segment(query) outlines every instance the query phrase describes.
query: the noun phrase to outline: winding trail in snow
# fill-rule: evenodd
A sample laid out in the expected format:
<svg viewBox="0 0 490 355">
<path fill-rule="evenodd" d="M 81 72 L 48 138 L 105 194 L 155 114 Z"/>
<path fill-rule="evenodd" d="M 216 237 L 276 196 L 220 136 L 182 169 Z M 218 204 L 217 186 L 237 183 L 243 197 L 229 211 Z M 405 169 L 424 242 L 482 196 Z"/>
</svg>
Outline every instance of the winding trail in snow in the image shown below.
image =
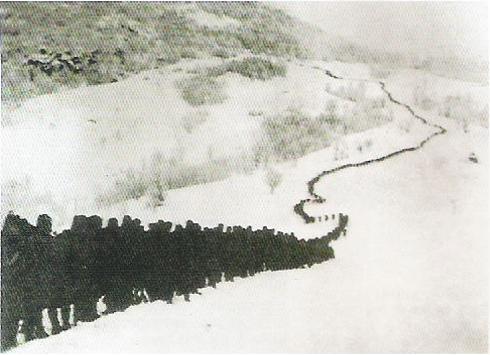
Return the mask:
<svg viewBox="0 0 490 355">
<path fill-rule="evenodd" d="M 387 96 L 390 101 L 395 104 L 403 107 L 410 112 L 413 117 L 426 125 L 436 129 L 436 131 L 432 133 L 416 145 L 398 150 L 384 156 L 355 163 L 348 163 L 322 172 L 310 180 L 307 184 L 308 188 L 308 192 L 311 198 L 304 199 L 302 200 L 294 206 L 294 212 L 304 219 L 305 223 L 312 223 L 316 220 L 315 217 L 308 215 L 304 210 L 304 206 L 309 203 L 315 203 L 320 204 L 326 202 L 326 199 L 315 192 L 315 185 L 324 177 L 345 169 L 360 167 L 380 162 L 407 152 L 415 151 L 421 149 L 425 144 L 436 136 L 445 134 L 448 131 L 443 127 L 439 125 L 431 123 L 423 117 L 416 114 L 412 107 L 395 99 L 392 95 L 386 88 L 386 83 L 382 81 L 377 81 L 378 84 L 382 90 Z M 364 79 L 346 78 L 335 75 L 330 70 L 325 70 L 325 74 L 332 78 L 340 80 L 346 80 L 364 82 L 376 82 L 372 80 Z"/>
</svg>

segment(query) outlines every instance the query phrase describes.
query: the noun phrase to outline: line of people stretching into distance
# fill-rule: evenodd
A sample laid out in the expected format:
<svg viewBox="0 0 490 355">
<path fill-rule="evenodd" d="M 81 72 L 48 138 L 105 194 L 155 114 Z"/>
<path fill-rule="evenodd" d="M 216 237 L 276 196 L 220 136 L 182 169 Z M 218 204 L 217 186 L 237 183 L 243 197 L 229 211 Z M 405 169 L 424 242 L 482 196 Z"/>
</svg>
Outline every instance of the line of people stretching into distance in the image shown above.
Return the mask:
<svg viewBox="0 0 490 355">
<path fill-rule="evenodd" d="M 43 326 L 43 312 L 47 313 L 51 327 L 50 334 L 56 334 L 73 326 L 79 321 L 86 322 L 95 320 L 102 314 L 122 311 L 134 303 L 161 300 L 170 304 L 175 296 L 183 296 L 186 301 L 190 301 L 190 294 L 199 294 L 199 288 L 214 287 L 221 281 L 233 281 L 235 277 L 248 277 L 260 272 L 310 267 L 334 257 L 334 252 L 329 244 L 344 232 L 348 221 L 348 215 L 339 214 L 337 227 L 321 238 L 305 240 L 296 238 L 294 234 L 280 232 L 264 227 L 258 230 L 236 226 L 226 228 L 221 224 L 213 228 L 203 227 L 189 220 L 184 226 L 162 221 L 150 224 L 146 231 L 140 220 L 125 216 L 120 224 L 112 217 L 104 228 L 100 216 L 75 216 L 71 228 L 58 234 L 52 232 L 52 221 L 48 215 L 39 215 L 36 226 L 10 212 L 4 221 L 1 237 L 1 346 L 3 350 L 33 339 L 48 336 Z"/>
</svg>

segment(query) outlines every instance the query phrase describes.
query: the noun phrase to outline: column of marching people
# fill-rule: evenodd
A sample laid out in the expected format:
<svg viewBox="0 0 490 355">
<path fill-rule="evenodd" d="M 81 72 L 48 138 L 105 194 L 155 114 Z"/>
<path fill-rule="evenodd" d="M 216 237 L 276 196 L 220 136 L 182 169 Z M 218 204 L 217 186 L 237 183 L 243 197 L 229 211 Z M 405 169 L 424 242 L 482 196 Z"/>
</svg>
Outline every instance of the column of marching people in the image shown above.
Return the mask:
<svg viewBox="0 0 490 355">
<path fill-rule="evenodd" d="M 213 228 L 203 227 L 189 220 L 184 226 L 162 221 L 150 224 L 146 231 L 139 220 L 125 215 L 120 226 L 115 218 L 108 219 L 106 227 L 102 227 L 102 219 L 97 216 L 75 216 L 71 228 L 59 234 L 52 232 L 51 219 L 48 215 L 40 215 L 35 226 L 11 212 L 6 218 L 2 230 L 2 303 L 2 350 L 31 340 L 57 334 L 74 326 L 79 322 L 90 322 L 106 314 L 124 310 L 132 305 L 160 300 L 171 304 L 175 296 L 181 296 L 186 301 L 190 301 L 190 294 L 199 294 L 199 289 L 205 287 L 216 287 L 217 283 L 224 281 L 232 282 L 235 277 L 248 277 L 260 272 L 309 267 L 334 257 L 334 253 L 329 243 L 345 232 L 348 216 L 339 213 L 337 226 L 325 236 L 307 240 L 299 239 L 292 233 L 285 233 L 264 227 L 258 230 L 236 226 L 225 227 L 221 224 Z"/>
</svg>

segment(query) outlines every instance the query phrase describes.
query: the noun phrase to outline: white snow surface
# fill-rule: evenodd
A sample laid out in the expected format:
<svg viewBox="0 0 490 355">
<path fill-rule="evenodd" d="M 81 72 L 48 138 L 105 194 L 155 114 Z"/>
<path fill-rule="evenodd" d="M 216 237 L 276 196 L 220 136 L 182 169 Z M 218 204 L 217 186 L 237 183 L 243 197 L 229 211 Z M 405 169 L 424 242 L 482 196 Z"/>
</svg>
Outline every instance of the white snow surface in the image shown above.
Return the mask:
<svg viewBox="0 0 490 355">
<path fill-rule="evenodd" d="M 41 211 L 52 216 L 55 231 L 70 227 L 73 214 L 91 214 L 104 213 L 95 200 L 102 194 L 111 192 L 118 177 L 129 169 L 140 171 L 152 166 L 154 156 L 175 157 L 191 166 L 209 160 L 210 151 L 215 159 L 227 159 L 238 162 L 243 155 L 249 154 L 260 132 L 260 123 L 265 117 L 283 112 L 291 108 L 297 108 L 310 115 L 317 115 L 323 111 L 328 99 L 336 99 L 325 91 L 325 84 L 333 80 L 317 69 L 313 69 L 309 63 L 295 62 L 288 63 L 287 76 L 264 81 L 248 79 L 237 74 L 227 74 L 223 78 L 227 100 L 220 104 L 193 107 L 183 100 L 176 84 L 181 78 L 188 78 L 195 69 L 220 64 L 222 60 L 186 60 L 164 68 L 141 73 L 119 82 L 103 85 L 82 87 L 28 100 L 18 108 L 2 112 L 2 120 L 6 122 L 1 132 L 2 164 L 6 167 L 2 172 L 2 184 L 17 184 L 14 193 L 8 196 L 8 205 L 17 213 L 34 222 Z M 190 133 L 184 130 L 183 121 L 188 116 L 201 117 L 205 120 Z M 252 116 L 251 112 L 259 112 L 260 116 Z"/>
<path fill-rule="evenodd" d="M 486 352 L 488 345 L 488 142 L 488 130 L 473 125 L 466 134 L 452 121 L 418 110 L 420 114 L 448 128 L 447 134 L 435 137 L 420 150 L 403 154 L 385 161 L 356 169 L 347 169 L 322 179 L 316 186 L 317 192 L 328 199 L 326 203 L 307 209 L 311 214 L 346 213 L 350 216 L 347 236 L 332 244 L 337 258 L 308 269 L 264 273 L 232 283 L 219 283 L 217 289 L 202 289 L 203 295 L 192 295 L 190 304 L 179 300 L 174 306 L 158 302 L 134 306 L 124 312 L 106 316 L 92 323 L 84 324 L 54 337 L 31 342 L 12 351 L 34 353 L 59 352 L 265 352 L 339 353 L 394 352 Z M 260 171 L 244 176 L 236 176 L 219 182 L 170 191 L 166 205 L 142 216 L 143 203 L 137 202 L 123 206 L 124 212 L 152 221 L 163 218 L 182 223 L 189 218 L 206 226 L 218 223 L 260 226 L 264 224 L 305 237 L 321 236 L 332 227 L 326 223 L 304 224 L 293 212 L 292 205 L 306 196 L 306 182 L 323 170 L 345 163 L 383 155 L 404 146 L 416 144 L 434 130 L 414 121 L 410 135 L 402 135 L 395 119 L 391 124 L 344 138 L 350 156 L 344 161 L 333 161 L 330 148 L 309 155 L 297 161 L 279 166 L 285 177 L 273 195 L 269 194 Z M 409 92 L 389 81 L 387 86 L 398 100 L 409 102 Z M 357 153 L 355 143 L 373 137 L 373 146 L 369 152 Z M 473 151 L 478 158 L 478 164 L 470 162 L 468 157 Z M 103 217 L 119 216 L 116 208 Z"/>
</svg>

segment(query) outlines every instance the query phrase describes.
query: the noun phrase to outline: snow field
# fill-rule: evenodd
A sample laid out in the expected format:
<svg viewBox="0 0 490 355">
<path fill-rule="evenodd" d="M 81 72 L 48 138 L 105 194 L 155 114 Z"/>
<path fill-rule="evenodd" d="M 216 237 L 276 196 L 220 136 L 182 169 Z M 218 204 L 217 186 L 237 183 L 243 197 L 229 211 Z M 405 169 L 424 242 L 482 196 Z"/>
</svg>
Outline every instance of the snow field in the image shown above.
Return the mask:
<svg viewBox="0 0 490 355">
<path fill-rule="evenodd" d="M 26 344 L 14 352 L 204 352 L 358 352 L 485 352 L 488 346 L 488 161 L 488 130 L 473 125 L 465 134 L 456 123 L 416 108 L 417 113 L 446 128 L 448 132 L 431 140 L 420 150 L 403 154 L 382 162 L 356 169 L 347 169 L 321 179 L 315 190 L 327 199 L 326 203 L 307 207 L 310 214 L 321 215 L 342 212 L 350 216 L 347 236 L 333 243 L 336 258 L 308 269 L 263 273 L 231 283 L 219 283 L 217 289 L 202 289 L 203 296 L 192 296 L 190 303 L 179 302 L 172 306 L 157 302 L 132 307 L 125 312 L 107 316 L 56 336 Z M 312 153 L 296 161 L 277 165 L 284 178 L 272 195 L 264 182 L 262 169 L 247 175 L 236 175 L 222 181 L 170 191 L 165 205 L 152 210 L 147 209 L 143 200 L 119 205 L 102 212 L 102 217 L 121 216 L 127 213 L 141 218 L 144 224 L 160 218 L 182 223 L 189 218 L 205 226 L 219 223 L 249 225 L 259 229 L 263 224 L 307 238 L 323 235 L 331 229 L 331 221 L 305 225 L 292 209 L 293 204 L 307 195 L 306 182 L 322 171 L 341 164 L 382 156 L 404 147 L 416 145 L 433 131 L 415 119 L 407 135 L 398 123 L 407 112 L 399 107 L 391 124 L 345 137 L 343 145 L 349 156 L 335 162 L 333 147 Z M 410 91 L 388 78 L 387 88 L 398 101 L 409 102 Z M 371 138 L 373 145 L 362 153 L 356 149 L 357 144 Z M 478 164 L 468 161 L 471 151 L 478 157 Z"/>
</svg>

